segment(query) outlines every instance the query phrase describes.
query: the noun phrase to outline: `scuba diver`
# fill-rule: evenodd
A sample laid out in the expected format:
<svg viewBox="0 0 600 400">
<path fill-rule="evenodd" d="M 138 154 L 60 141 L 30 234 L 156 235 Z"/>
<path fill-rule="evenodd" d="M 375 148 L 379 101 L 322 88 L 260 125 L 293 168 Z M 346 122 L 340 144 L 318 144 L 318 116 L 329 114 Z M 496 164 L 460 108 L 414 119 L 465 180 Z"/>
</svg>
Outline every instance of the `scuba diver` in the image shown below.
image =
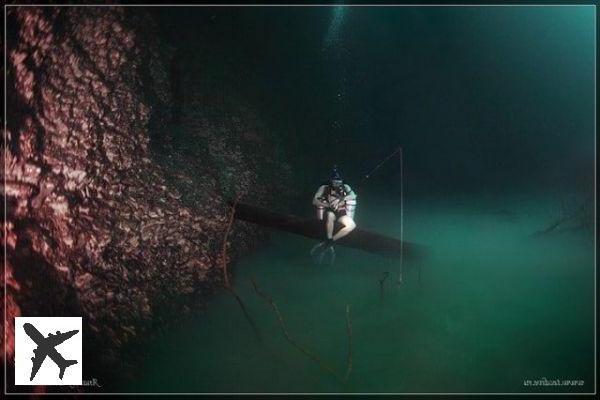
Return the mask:
<svg viewBox="0 0 600 400">
<path fill-rule="evenodd" d="M 349 185 L 344 182 L 336 166 L 334 166 L 329 182 L 321 185 L 315 194 L 313 200 L 313 204 L 316 208 L 317 216 L 319 220 L 326 220 L 326 231 L 327 239 L 313 247 L 310 254 L 321 264 L 326 253 L 330 258 L 329 264 L 333 264 L 335 257 L 335 251 L 333 247 L 334 242 L 347 235 L 357 226 L 354 220 L 354 216 L 357 202 L 356 200 L 357 196 Z M 334 235 L 334 224 L 336 220 L 343 226 Z"/>
</svg>

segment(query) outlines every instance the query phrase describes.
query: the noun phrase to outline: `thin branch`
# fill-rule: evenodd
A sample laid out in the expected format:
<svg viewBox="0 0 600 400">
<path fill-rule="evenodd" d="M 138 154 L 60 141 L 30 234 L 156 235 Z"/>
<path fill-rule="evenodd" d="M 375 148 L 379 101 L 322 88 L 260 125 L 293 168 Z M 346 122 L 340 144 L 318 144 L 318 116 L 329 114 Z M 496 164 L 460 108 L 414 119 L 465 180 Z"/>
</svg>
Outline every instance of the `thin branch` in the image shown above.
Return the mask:
<svg viewBox="0 0 600 400">
<path fill-rule="evenodd" d="M 258 340 L 262 342 L 262 338 L 256 325 L 250 315 L 243 301 L 230 283 L 229 279 L 229 275 L 227 267 L 227 239 L 232 228 L 235 212 L 235 208 L 239 200 L 239 196 L 237 196 L 231 206 L 231 210 L 225 230 L 223 241 L 222 250 L 219 259 L 221 263 L 221 268 L 223 272 L 223 282 L 225 289 L 233 295 L 241 308 L 247 320 L 251 326 Z"/>
<path fill-rule="evenodd" d="M 251 326 L 258 340 L 262 342 L 262 338 L 260 332 L 257 327 L 246 308 L 244 303 L 241 298 L 233 288 L 234 287 L 230 287 L 226 288 L 235 298 L 242 310 L 247 320 Z"/>
<path fill-rule="evenodd" d="M 345 376 L 344 380 L 347 381 L 349 377 L 352 370 L 352 329 L 351 310 L 351 306 L 347 304 L 346 309 L 346 319 L 348 339 L 348 348 L 347 367 Z"/>
<path fill-rule="evenodd" d="M 389 275 L 389 271 L 385 271 L 382 275 L 382 277 L 377 281 L 379 281 L 380 295 L 380 303 L 383 303 L 384 289 L 384 284 Z"/>
<path fill-rule="evenodd" d="M 591 200 L 589 197 L 584 200 L 580 206 L 576 208 L 570 213 L 566 213 L 566 206 L 564 205 L 564 201 L 562 201 L 561 208 L 562 208 L 563 216 L 557 220 L 552 223 L 544 229 L 538 231 L 533 234 L 535 236 L 539 236 L 547 234 L 556 231 L 558 232 L 557 228 L 563 225 L 567 222 L 577 218 L 580 215 L 585 213 L 586 209 Z"/>
<path fill-rule="evenodd" d="M 296 342 L 290 335 L 288 331 L 283 317 L 273 299 L 259 289 L 253 278 L 251 281 L 257 295 L 267 302 L 275 313 L 282 331 L 286 340 L 293 346 L 317 364 L 319 367 L 333 375 L 337 380 L 343 383 L 344 381 L 336 372 L 335 370 L 325 363 L 317 356 Z"/>
<path fill-rule="evenodd" d="M 232 229 L 235 213 L 235 209 L 237 204 L 239 200 L 239 197 L 236 197 L 231 206 L 231 210 L 228 219 L 222 244 L 222 249 L 220 258 L 221 264 L 222 269 L 224 277 L 224 285 L 226 288 L 230 288 L 229 276 L 227 266 L 227 259 L 226 255 L 228 239 L 229 234 Z"/>
</svg>

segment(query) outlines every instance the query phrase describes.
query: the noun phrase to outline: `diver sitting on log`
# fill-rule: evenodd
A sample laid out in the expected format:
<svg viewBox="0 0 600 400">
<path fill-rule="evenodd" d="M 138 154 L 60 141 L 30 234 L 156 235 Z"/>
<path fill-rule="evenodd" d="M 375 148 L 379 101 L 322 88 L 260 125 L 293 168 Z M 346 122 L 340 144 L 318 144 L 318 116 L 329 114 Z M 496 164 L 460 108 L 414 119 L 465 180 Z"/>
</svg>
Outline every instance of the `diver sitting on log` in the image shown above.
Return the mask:
<svg viewBox="0 0 600 400">
<path fill-rule="evenodd" d="M 356 201 L 357 196 L 349 185 L 344 182 L 336 166 L 334 166 L 332 174 L 328 183 L 321 185 L 315 194 L 313 200 L 313 204 L 316 208 L 318 220 L 322 220 L 326 219 L 326 229 L 327 239 L 314 247 L 311 251 L 311 255 L 316 258 L 317 262 L 321 263 L 326 253 L 330 255 L 330 265 L 335 261 L 335 251 L 333 247 L 334 242 L 347 235 L 357 226 L 354 220 L 354 216 L 357 202 Z M 342 226 L 337 233 L 333 234 L 335 221 L 338 221 Z"/>
</svg>

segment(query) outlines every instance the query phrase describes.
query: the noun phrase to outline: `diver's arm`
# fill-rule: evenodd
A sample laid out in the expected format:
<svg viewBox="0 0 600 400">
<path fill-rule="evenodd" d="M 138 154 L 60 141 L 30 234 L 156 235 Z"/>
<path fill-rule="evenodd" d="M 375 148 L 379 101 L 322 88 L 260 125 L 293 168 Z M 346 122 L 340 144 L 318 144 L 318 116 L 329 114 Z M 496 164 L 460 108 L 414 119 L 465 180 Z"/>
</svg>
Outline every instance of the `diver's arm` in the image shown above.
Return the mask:
<svg viewBox="0 0 600 400">
<path fill-rule="evenodd" d="M 345 185 L 345 187 L 347 194 L 344 198 L 344 207 L 346 211 L 346 215 L 352 219 L 354 218 L 357 202 L 356 200 L 357 196 L 350 186 L 349 185 Z"/>
<path fill-rule="evenodd" d="M 344 198 L 345 201 L 350 200 L 356 200 L 357 196 L 350 186 L 349 185 L 345 185 L 345 187 L 347 194 Z"/>
<path fill-rule="evenodd" d="M 313 200 L 313 205 L 318 207 L 322 207 L 326 205 L 326 204 L 322 199 L 326 186 L 322 184 L 319 188 L 315 194 Z"/>
</svg>

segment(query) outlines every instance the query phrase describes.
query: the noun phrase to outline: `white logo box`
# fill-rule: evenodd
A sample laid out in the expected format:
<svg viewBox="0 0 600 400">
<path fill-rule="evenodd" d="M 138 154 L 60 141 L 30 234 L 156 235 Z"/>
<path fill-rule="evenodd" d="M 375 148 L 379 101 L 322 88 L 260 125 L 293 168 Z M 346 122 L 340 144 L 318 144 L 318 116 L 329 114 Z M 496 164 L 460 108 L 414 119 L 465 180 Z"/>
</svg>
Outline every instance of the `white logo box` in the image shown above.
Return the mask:
<svg viewBox="0 0 600 400">
<path fill-rule="evenodd" d="M 15 385 L 82 385 L 82 317 L 15 317 Z M 50 352 L 45 352 L 38 349 L 38 344 L 28 335 L 27 330 L 42 342 L 60 332 L 60 337 L 67 337 L 63 334 L 74 330 L 79 331 L 56 346 L 47 346 Z M 33 365 L 32 357 L 36 356 L 36 348 L 40 357 L 47 354 L 34 378 L 30 381 Z M 53 359 L 60 361 L 61 358 L 68 361 L 69 365 L 65 367 L 62 379 L 59 377 L 61 369 Z M 59 357 L 51 350 L 55 349 Z M 37 335 L 37 331 L 42 336 Z"/>
</svg>

